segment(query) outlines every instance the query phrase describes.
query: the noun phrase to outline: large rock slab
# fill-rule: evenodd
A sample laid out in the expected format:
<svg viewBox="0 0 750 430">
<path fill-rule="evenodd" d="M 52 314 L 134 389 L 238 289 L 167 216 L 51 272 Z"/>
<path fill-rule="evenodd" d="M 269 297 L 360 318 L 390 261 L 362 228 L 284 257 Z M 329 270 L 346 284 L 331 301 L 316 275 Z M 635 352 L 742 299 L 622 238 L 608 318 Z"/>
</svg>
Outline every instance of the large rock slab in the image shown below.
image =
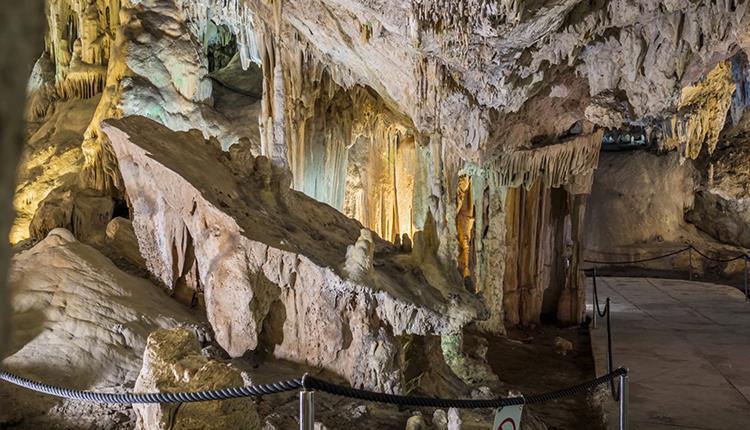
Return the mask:
<svg viewBox="0 0 750 430">
<path fill-rule="evenodd" d="M 202 323 L 150 282 L 124 273 L 95 249 L 77 241 L 68 230 L 56 229 L 37 245 L 13 257 L 10 278 L 12 301 L 11 323 L 14 328 L 10 356 L 3 361 L 3 367 L 24 376 L 76 389 L 129 390 L 139 373 L 147 337 L 154 329 L 187 326 L 203 334 Z M 23 428 L 50 428 L 52 422 L 59 428 L 128 428 L 128 409 L 90 405 L 43 396 L 6 384 L 0 384 L 0 402 L 3 406 L 0 416 L 0 428 L 21 419 Z"/>
<path fill-rule="evenodd" d="M 201 354 L 200 344 L 194 332 L 184 329 L 163 329 L 154 331 L 148 338 L 143 360 L 143 365 L 135 386 L 136 392 L 192 392 L 244 386 L 245 382 L 242 372 L 224 363 L 208 359 Z M 204 429 L 251 430 L 260 428 L 259 418 L 254 401 L 249 397 L 228 400 L 178 404 L 143 404 L 134 406 L 137 416 L 136 430 L 171 430 Z"/>
<path fill-rule="evenodd" d="M 150 271 L 169 288 L 191 288 L 205 301 L 206 313 L 221 346 L 233 357 L 263 347 L 278 357 L 336 371 L 355 385 L 384 390 L 398 390 L 402 386 L 398 335 L 454 334 L 483 312 L 480 301 L 462 288 L 454 287 L 420 250 L 418 260 L 409 254 L 397 253 L 394 246 L 360 231 L 361 225 L 327 206 L 290 189 L 287 173 L 276 169 L 263 157 L 244 157 L 244 164 L 233 162 L 227 154 L 196 132 L 174 132 L 144 117 L 108 121 L 102 126 L 113 145 L 133 209 L 135 234 Z"/>
</svg>

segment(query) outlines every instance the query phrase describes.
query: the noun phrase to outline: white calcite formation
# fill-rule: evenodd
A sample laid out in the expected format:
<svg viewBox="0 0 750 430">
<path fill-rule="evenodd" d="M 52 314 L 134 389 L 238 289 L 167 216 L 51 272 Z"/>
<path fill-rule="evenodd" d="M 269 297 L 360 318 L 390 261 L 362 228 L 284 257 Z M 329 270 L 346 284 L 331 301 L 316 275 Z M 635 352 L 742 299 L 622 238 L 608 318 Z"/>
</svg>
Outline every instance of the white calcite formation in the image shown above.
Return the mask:
<svg viewBox="0 0 750 430">
<path fill-rule="evenodd" d="M 95 249 L 77 241 L 68 230 L 56 229 L 34 247 L 13 257 L 10 276 L 13 336 L 10 345 L 10 356 L 3 361 L 3 367 L 23 376 L 75 389 L 120 390 L 131 388 L 141 368 L 141 359 L 149 333 L 158 328 L 186 327 L 201 333 L 205 332 L 200 321 L 148 281 L 126 274 Z M 24 423 L 32 428 L 49 428 L 54 421 L 61 428 L 92 426 L 99 428 L 121 428 L 117 414 L 111 414 L 108 408 L 89 407 L 78 402 L 36 395 L 29 391 L 6 384 L 0 384 L 0 398 L 4 406 L 0 415 L 0 422 L 12 422 L 15 408 L 25 411 Z M 124 410 L 123 420 L 130 421 Z"/>
<path fill-rule="evenodd" d="M 107 122 L 103 127 L 114 148 L 134 213 L 134 229 L 149 270 L 170 289 L 189 289 L 205 303 L 206 312 L 220 345 L 233 357 L 261 348 L 272 350 L 274 356 L 332 370 L 347 378 L 353 385 L 391 392 L 403 389 L 398 335 L 439 335 L 455 333 L 483 312 L 479 301 L 462 288 L 453 288 L 429 256 L 436 251 L 429 240 L 422 241 L 419 261 L 407 254 L 402 254 L 335 210 L 289 189 L 288 173 L 271 165 L 265 157 L 249 158 L 239 171 L 215 143 L 205 142 L 200 133 L 176 133 L 144 118 L 134 117 Z"/>
</svg>

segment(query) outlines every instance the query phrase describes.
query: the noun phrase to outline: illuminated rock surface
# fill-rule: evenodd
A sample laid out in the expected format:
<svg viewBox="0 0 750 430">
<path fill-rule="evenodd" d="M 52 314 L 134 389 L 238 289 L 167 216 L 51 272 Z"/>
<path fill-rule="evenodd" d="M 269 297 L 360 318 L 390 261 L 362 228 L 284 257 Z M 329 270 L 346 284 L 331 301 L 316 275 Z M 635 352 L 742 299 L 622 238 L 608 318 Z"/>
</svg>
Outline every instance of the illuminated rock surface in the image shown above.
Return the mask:
<svg viewBox="0 0 750 430">
<path fill-rule="evenodd" d="M 189 326 L 204 333 L 199 320 L 149 282 L 124 273 L 96 250 L 77 241 L 68 230 L 56 229 L 34 247 L 15 256 L 12 263 L 10 284 L 13 295 L 11 320 L 14 330 L 9 357 L 2 363 L 9 369 L 35 379 L 79 389 L 119 390 L 132 388 L 141 367 L 141 359 L 149 333 L 158 328 Z M 81 424 L 103 428 L 132 428 L 130 411 L 120 407 L 113 413 L 108 406 L 94 406 L 35 394 L 3 383 L 0 390 L 3 406 L 0 421 L 3 425 L 42 428 L 55 421 L 64 428 L 78 428 Z M 45 411 L 53 418 L 43 416 Z"/>
<path fill-rule="evenodd" d="M 233 357 L 262 346 L 271 350 L 275 356 L 337 371 L 357 386 L 396 392 L 403 388 L 397 335 L 436 335 L 456 333 L 481 312 L 481 303 L 462 288 L 454 288 L 429 261 L 422 270 L 411 254 L 403 254 L 368 232 L 333 209 L 288 188 L 287 173 L 271 166 L 264 157 L 255 158 L 243 171 L 232 170 L 215 142 L 207 142 L 197 133 L 177 133 L 144 118 L 135 117 L 105 123 L 104 128 L 114 148 L 134 210 L 134 229 L 149 270 L 167 287 L 174 290 L 189 289 L 204 305 L 219 343 Z"/>
<path fill-rule="evenodd" d="M 173 329 L 171 330 L 156 330 L 149 335 L 144 352 L 143 365 L 135 385 L 135 390 L 142 392 L 191 392 L 244 386 L 246 382 L 241 372 L 224 363 L 208 359 L 201 354 L 200 344 L 196 335 L 188 329 Z M 178 404 L 150 405 L 136 405 L 135 410 L 137 417 L 136 429 L 150 430 L 173 429 L 233 429 L 242 430 L 259 429 L 260 425 L 255 403 L 251 398 L 220 401 Z"/>
</svg>

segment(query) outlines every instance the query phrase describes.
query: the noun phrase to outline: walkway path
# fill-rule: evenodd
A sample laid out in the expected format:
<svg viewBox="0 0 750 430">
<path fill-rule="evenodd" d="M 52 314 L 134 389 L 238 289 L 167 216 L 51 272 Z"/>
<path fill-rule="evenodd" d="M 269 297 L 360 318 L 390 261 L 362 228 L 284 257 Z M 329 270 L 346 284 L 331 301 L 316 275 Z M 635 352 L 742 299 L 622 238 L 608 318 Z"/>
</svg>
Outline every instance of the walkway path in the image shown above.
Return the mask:
<svg viewBox="0 0 750 430">
<path fill-rule="evenodd" d="M 630 406 L 631 430 L 673 430 L 677 429 L 736 430 L 750 430 L 750 303 L 746 303 L 742 293 L 731 287 L 698 282 L 643 278 L 597 278 L 601 306 L 608 295 L 612 300 L 612 323 L 615 367 L 623 366 L 630 368 Z M 606 372 L 606 322 L 601 321 L 598 329 L 592 329 L 592 343 L 598 375 Z M 589 279 L 588 310 L 591 315 L 591 283 Z"/>
</svg>

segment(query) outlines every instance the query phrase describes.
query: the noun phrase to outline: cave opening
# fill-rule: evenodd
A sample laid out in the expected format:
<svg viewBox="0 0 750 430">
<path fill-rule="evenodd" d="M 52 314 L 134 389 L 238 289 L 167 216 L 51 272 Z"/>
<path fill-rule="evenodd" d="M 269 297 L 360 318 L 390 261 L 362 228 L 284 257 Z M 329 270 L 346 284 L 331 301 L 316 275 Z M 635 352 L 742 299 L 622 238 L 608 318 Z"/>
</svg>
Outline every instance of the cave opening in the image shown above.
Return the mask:
<svg viewBox="0 0 750 430">
<path fill-rule="evenodd" d="M 209 73 L 217 71 L 227 66 L 234 56 L 238 54 L 237 36 L 228 26 L 221 24 L 217 24 L 209 20 L 204 36 L 203 45 L 207 55 Z"/>
</svg>

